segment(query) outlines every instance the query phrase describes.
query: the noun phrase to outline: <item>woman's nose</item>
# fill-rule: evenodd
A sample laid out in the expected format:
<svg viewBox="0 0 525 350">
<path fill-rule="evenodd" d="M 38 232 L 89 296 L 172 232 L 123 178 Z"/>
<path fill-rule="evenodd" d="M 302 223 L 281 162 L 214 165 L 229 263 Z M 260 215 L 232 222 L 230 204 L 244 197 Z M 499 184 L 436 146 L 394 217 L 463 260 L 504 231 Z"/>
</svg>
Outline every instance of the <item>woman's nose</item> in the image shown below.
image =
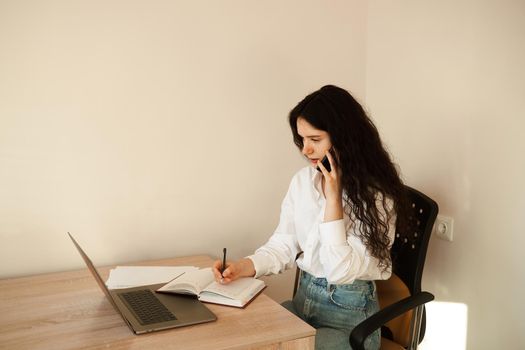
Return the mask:
<svg viewBox="0 0 525 350">
<path fill-rule="evenodd" d="M 302 152 L 304 155 L 308 155 L 312 153 L 312 148 L 306 145 L 303 145 Z"/>
</svg>

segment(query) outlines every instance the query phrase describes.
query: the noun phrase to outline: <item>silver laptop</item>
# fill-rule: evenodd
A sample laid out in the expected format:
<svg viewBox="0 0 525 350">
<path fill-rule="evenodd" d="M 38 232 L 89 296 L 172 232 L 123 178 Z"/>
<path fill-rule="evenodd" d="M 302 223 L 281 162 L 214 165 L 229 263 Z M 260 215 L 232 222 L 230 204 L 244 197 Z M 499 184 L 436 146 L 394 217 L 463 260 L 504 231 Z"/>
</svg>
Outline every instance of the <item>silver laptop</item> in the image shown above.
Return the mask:
<svg viewBox="0 0 525 350">
<path fill-rule="evenodd" d="M 140 334 L 172 328 L 208 322 L 216 320 L 216 316 L 197 299 L 189 296 L 156 293 L 155 291 L 164 284 L 159 284 L 114 290 L 109 290 L 100 276 L 90 259 L 85 253 L 69 232 L 68 234 L 100 287 L 109 301 L 115 309 L 122 317 L 131 330 L 136 334 Z"/>
</svg>

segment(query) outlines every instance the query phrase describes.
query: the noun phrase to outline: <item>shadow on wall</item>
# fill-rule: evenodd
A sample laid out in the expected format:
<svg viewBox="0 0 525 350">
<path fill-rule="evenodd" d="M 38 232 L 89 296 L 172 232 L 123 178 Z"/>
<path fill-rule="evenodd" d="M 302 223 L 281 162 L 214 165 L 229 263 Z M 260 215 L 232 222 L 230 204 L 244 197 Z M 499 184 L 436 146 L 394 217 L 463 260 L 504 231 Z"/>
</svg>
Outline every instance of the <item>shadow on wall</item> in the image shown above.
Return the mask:
<svg viewBox="0 0 525 350">
<path fill-rule="evenodd" d="M 462 303 L 438 301 L 434 301 L 426 304 L 426 311 L 427 315 L 426 320 L 426 331 L 424 339 L 418 348 L 421 350 L 437 350 L 441 349 L 454 350 L 465 350 L 467 345 L 468 315 L 468 306 Z"/>
</svg>

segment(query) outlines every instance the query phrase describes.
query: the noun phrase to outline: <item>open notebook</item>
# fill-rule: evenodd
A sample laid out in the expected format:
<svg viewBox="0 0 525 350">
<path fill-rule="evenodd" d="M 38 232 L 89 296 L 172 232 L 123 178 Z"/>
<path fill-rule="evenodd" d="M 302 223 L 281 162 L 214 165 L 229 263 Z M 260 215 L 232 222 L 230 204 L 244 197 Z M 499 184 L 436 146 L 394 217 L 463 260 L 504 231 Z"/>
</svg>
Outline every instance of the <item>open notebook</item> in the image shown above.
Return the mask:
<svg viewBox="0 0 525 350">
<path fill-rule="evenodd" d="M 215 282 L 213 273 L 210 267 L 198 270 L 187 272 L 176 278 L 171 281 L 157 290 L 157 292 L 183 294 L 197 295 L 200 301 L 238 307 L 243 307 L 253 299 L 266 287 L 264 281 L 249 277 L 238 279 L 226 285 Z"/>
</svg>

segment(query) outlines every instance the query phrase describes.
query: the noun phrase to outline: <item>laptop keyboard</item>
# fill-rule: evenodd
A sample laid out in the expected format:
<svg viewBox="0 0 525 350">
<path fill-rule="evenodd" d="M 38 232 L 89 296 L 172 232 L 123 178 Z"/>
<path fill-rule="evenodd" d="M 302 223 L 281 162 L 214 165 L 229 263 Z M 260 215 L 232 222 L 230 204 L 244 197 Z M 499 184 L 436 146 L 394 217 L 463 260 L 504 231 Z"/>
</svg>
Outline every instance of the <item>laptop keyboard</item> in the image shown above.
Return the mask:
<svg viewBox="0 0 525 350">
<path fill-rule="evenodd" d="M 121 293 L 118 294 L 121 299 L 134 313 L 141 325 L 146 325 L 173 320 L 177 319 L 159 300 L 153 293 L 151 290 L 146 289 L 144 290 L 140 290 Z"/>
</svg>

